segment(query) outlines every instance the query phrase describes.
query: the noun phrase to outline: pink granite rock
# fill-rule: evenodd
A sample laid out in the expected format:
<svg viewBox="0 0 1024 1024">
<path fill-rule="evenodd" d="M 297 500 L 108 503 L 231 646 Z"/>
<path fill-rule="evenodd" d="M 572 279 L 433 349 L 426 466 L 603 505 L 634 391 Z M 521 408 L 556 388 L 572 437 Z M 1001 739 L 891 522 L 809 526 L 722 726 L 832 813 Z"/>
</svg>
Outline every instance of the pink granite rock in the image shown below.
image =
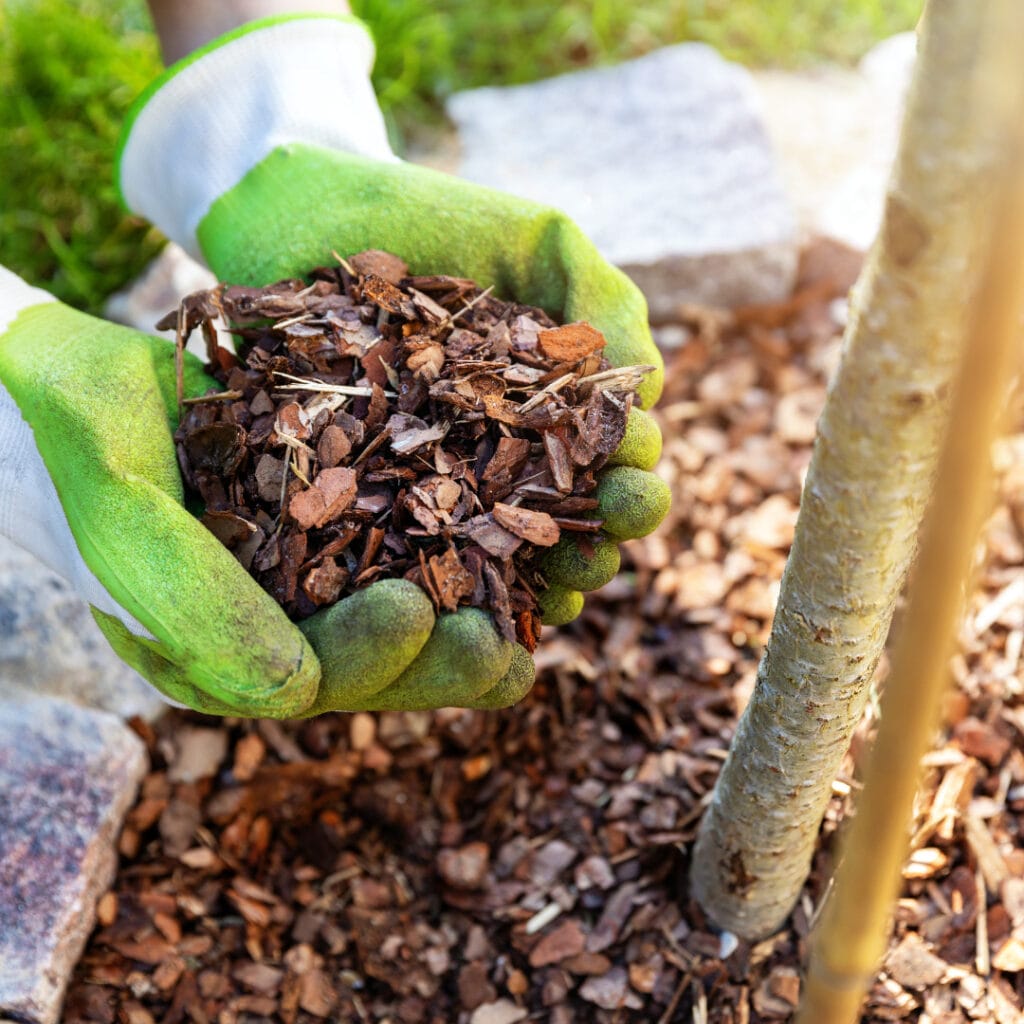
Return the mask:
<svg viewBox="0 0 1024 1024">
<path fill-rule="evenodd" d="M 36 1024 L 57 1024 L 66 984 L 94 924 L 96 899 L 111 885 L 116 865 L 116 837 L 146 767 L 145 751 L 139 738 L 115 716 L 52 698 L 37 697 L 0 703 L 0 1018 Z"/>
</svg>

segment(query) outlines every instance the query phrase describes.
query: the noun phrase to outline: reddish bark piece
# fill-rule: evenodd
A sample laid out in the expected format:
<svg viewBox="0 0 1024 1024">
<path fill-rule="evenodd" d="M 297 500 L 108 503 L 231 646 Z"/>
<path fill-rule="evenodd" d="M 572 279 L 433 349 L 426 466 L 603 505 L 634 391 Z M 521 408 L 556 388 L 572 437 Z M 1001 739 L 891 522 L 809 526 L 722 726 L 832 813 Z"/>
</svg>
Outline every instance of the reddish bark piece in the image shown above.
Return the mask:
<svg viewBox="0 0 1024 1024">
<path fill-rule="evenodd" d="M 551 517 L 545 512 L 531 510 L 496 502 L 493 508 L 494 519 L 503 527 L 532 544 L 545 547 L 554 545 L 560 537 L 560 529 Z"/>
<path fill-rule="evenodd" d="M 372 393 L 367 411 L 363 421 L 364 426 L 367 431 L 380 425 L 386 420 L 388 413 L 388 401 L 383 388 L 375 382 L 371 385 Z"/>
<path fill-rule="evenodd" d="M 363 293 L 365 297 L 389 313 L 405 315 L 408 319 L 412 319 L 415 313 L 411 302 L 398 287 L 376 274 L 368 274 L 363 284 Z"/>
<path fill-rule="evenodd" d="M 430 576 L 436 589 L 438 607 L 455 612 L 461 599 L 473 591 L 475 579 L 462 565 L 455 550 L 449 547 L 441 556 L 432 556 L 428 563 Z"/>
<path fill-rule="evenodd" d="M 573 974 L 589 976 L 602 976 L 611 968 L 611 961 L 602 954 L 585 951 L 562 962 L 561 966 Z"/>
<path fill-rule="evenodd" d="M 540 967 L 557 963 L 584 952 L 586 938 L 583 930 L 578 921 L 570 919 L 544 937 L 530 952 L 529 961 L 532 967 Z"/>
<path fill-rule="evenodd" d="M 338 516 L 354 502 L 357 488 L 356 475 L 352 469 L 343 466 L 324 470 L 315 478 L 311 487 L 294 495 L 289 503 L 289 514 L 303 530 L 322 526 Z"/>
<path fill-rule="evenodd" d="M 437 869 L 443 881 L 447 884 L 459 889 L 477 889 L 484 883 L 489 868 L 490 854 L 489 848 L 485 843 L 475 842 L 456 849 L 442 849 L 438 855 Z"/>
<path fill-rule="evenodd" d="M 303 581 L 303 590 L 313 603 L 317 605 L 326 605 L 331 604 L 338 600 L 343 586 L 350 575 L 346 569 L 339 567 L 333 558 L 324 558 L 318 566 L 310 570 Z"/>
<path fill-rule="evenodd" d="M 355 271 L 363 276 L 375 275 L 396 286 L 408 275 L 408 265 L 395 254 L 380 250 L 367 250 L 349 257 L 348 262 Z"/>
<path fill-rule="evenodd" d="M 322 468 L 327 469 L 339 466 L 352 450 L 352 443 L 345 431 L 339 426 L 331 424 L 324 428 L 319 440 L 317 448 L 318 457 Z"/>
<path fill-rule="evenodd" d="M 382 337 L 364 354 L 360 358 L 360 362 L 365 372 L 364 383 L 375 384 L 384 389 L 391 384 L 389 372 L 394 373 L 394 364 L 399 357 L 400 345 L 397 339 L 386 337 Z"/>
<path fill-rule="evenodd" d="M 516 639 L 532 654 L 535 650 L 540 639 L 542 628 L 541 616 L 529 608 L 516 614 L 515 627 Z"/>
<path fill-rule="evenodd" d="M 280 562 L 278 570 L 280 575 L 279 590 L 281 603 L 293 601 L 295 594 L 298 574 L 302 563 L 305 559 L 308 541 L 306 535 L 301 533 L 287 536 L 280 541 Z"/>
<path fill-rule="evenodd" d="M 458 990 L 461 1003 L 465 1010 L 474 1010 L 483 1003 L 493 1002 L 497 994 L 496 990 L 489 980 L 487 967 L 482 961 L 475 961 L 465 965 L 460 971 L 458 977 Z"/>
<path fill-rule="evenodd" d="M 520 472 L 529 457 L 530 449 L 529 439 L 503 436 L 499 439 L 496 447 L 481 476 L 481 480 L 488 481 L 504 478 L 510 482 Z"/>
<path fill-rule="evenodd" d="M 602 333 L 590 325 L 582 322 L 578 322 L 539 332 L 537 342 L 540 351 L 546 356 L 557 361 L 566 363 L 578 361 L 604 348 L 607 343 Z"/>
<path fill-rule="evenodd" d="M 275 424 L 275 431 L 300 441 L 305 441 L 310 438 L 311 432 L 308 417 L 300 404 L 296 402 L 291 402 L 278 409 Z"/>
<path fill-rule="evenodd" d="M 977 758 L 993 766 L 999 764 L 1008 752 L 1011 746 L 1010 740 L 1004 736 L 993 726 L 974 717 L 968 717 L 957 724 L 954 730 L 954 737 L 961 750 L 969 756 Z"/>
</svg>

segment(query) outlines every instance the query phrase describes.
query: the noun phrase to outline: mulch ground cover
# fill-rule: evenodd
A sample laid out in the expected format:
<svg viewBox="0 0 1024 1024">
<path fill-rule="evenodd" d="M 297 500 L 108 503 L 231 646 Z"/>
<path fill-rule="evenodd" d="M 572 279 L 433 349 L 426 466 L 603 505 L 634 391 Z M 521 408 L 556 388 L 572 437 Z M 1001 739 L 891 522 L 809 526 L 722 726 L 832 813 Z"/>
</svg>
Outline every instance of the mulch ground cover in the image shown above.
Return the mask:
<svg viewBox="0 0 1024 1024">
<path fill-rule="evenodd" d="M 120 841 L 121 867 L 69 991 L 64 1021 L 147 1022 L 472 1022 L 750 1022 L 786 1020 L 798 1001 L 808 936 L 832 872 L 835 831 L 858 789 L 856 768 L 875 720 L 873 702 L 834 790 L 811 877 L 784 930 L 756 945 L 718 936 L 686 895 L 689 851 L 767 637 L 825 384 L 837 360 L 841 300 L 857 261 L 825 244 L 809 247 L 794 298 L 783 305 L 723 312 L 690 307 L 656 330 L 670 369 L 658 414 L 667 443 L 659 472 L 673 489 L 674 509 L 656 535 L 626 544 L 623 570 L 568 628 L 545 630 L 536 654 L 540 674 L 532 694 L 508 711 L 328 715 L 304 722 L 220 720 L 172 710 L 153 727 L 135 723 L 149 749 L 152 766 Z M 888 953 L 865 1007 L 864 1021 L 1019 1022 L 1024 1001 L 1024 691 L 1024 408 L 1018 400 L 1011 434 L 997 448 L 1000 491 L 960 638 L 944 730 L 928 759 Z"/>
</svg>

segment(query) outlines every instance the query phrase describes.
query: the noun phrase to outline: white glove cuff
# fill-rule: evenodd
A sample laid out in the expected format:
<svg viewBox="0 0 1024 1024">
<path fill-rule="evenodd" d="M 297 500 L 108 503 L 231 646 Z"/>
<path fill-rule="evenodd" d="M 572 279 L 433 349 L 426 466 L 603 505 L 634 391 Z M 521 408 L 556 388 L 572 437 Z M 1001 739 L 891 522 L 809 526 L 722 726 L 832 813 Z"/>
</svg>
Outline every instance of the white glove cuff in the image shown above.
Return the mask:
<svg viewBox="0 0 1024 1024">
<path fill-rule="evenodd" d="M 46 302 L 56 301 L 53 296 L 41 289 L 31 286 L 18 276 L 4 267 L 0 265 L 0 335 L 6 332 L 10 325 L 22 310 Z M 0 488 L 0 494 L 4 493 Z"/>
<path fill-rule="evenodd" d="M 335 18 L 302 17 L 257 26 L 213 44 L 213 48 L 176 65 L 135 115 L 121 153 L 119 172 L 120 189 L 129 208 L 145 217 L 200 260 L 195 230 L 216 199 L 233 187 L 276 147 L 295 142 L 326 147 L 391 162 L 396 159 L 388 143 L 386 128 L 369 79 L 374 56 L 373 41 L 360 22 Z"/>
</svg>

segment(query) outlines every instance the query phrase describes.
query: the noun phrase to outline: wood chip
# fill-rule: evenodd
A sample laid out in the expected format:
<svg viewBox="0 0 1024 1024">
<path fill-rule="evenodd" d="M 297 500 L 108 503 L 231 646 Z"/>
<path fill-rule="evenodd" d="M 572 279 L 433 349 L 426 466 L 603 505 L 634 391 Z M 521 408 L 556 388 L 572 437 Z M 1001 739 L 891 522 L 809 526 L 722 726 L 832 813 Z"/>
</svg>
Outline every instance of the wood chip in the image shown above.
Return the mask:
<svg viewBox="0 0 1024 1024">
<path fill-rule="evenodd" d="M 493 516 L 499 525 L 532 544 L 545 547 L 554 545 L 560 537 L 560 529 L 551 516 L 544 512 L 531 510 L 496 502 L 493 507 Z"/>
<path fill-rule="evenodd" d="M 544 355 L 559 362 L 566 363 L 576 362 L 604 348 L 606 344 L 603 334 L 595 328 L 585 323 L 575 323 L 539 332 L 537 336 L 537 344 Z"/>
</svg>

